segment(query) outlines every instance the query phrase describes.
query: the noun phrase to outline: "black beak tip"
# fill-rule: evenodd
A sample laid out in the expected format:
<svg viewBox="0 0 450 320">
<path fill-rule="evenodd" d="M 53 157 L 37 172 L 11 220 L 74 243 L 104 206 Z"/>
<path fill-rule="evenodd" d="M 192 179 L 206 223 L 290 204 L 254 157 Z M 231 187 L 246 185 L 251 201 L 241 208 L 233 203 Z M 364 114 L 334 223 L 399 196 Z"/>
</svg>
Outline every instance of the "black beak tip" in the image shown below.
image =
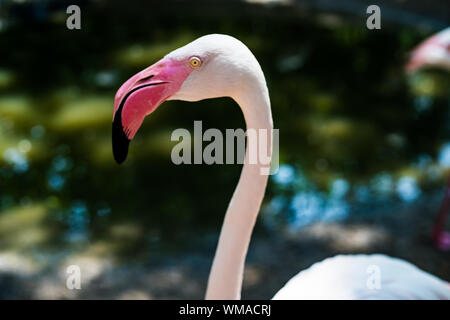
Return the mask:
<svg viewBox="0 0 450 320">
<path fill-rule="evenodd" d="M 112 144 L 113 154 L 115 161 L 119 164 L 123 163 L 127 157 L 129 146 L 130 141 L 125 134 L 121 122 L 121 117 L 119 112 L 119 116 L 116 116 L 113 122 L 112 131 Z"/>
<path fill-rule="evenodd" d="M 122 164 L 126 159 L 127 155 L 127 151 L 123 152 L 124 151 L 116 151 L 116 149 L 114 149 L 113 152 L 114 158 L 118 165 Z"/>
</svg>

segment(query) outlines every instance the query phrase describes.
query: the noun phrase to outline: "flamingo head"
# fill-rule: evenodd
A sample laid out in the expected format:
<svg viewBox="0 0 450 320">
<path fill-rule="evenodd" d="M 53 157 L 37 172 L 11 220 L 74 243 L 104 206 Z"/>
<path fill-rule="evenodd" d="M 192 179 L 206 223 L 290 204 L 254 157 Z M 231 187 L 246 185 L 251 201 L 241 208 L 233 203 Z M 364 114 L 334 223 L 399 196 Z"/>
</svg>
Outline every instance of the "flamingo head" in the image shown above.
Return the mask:
<svg viewBox="0 0 450 320">
<path fill-rule="evenodd" d="M 420 44 L 413 50 L 411 57 L 406 66 L 406 71 L 411 73 L 426 67 L 439 67 L 450 71 L 450 28 L 447 28 L 431 37 Z"/>
<path fill-rule="evenodd" d="M 130 141 L 134 138 L 145 117 L 151 113 L 166 100 L 175 100 L 196 101 L 209 98 L 228 96 L 233 97 L 238 90 L 246 86 L 253 80 L 261 79 L 258 75 L 262 72 L 254 56 L 244 44 L 235 38 L 226 35 L 212 34 L 200 38 L 167 54 L 164 58 L 133 76 L 120 87 L 115 96 L 114 104 L 112 142 L 113 142 L 113 154 L 117 163 L 122 163 L 126 158 Z"/>
</svg>

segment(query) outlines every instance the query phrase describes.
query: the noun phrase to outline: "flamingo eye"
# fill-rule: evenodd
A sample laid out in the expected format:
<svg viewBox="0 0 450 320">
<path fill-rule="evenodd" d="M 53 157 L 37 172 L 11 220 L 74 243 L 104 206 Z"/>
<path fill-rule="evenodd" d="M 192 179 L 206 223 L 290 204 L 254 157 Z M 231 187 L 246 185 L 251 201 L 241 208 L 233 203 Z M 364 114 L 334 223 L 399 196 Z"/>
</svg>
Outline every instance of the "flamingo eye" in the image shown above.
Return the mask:
<svg viewBox="0 0 450 320">
<path fill-rule="evenodd" d="M 201 66 L 202 62 L 198 57 L 195 56 L 190 58 L 189 63 L 192 68 L 197 68 Z"/>
</svg>

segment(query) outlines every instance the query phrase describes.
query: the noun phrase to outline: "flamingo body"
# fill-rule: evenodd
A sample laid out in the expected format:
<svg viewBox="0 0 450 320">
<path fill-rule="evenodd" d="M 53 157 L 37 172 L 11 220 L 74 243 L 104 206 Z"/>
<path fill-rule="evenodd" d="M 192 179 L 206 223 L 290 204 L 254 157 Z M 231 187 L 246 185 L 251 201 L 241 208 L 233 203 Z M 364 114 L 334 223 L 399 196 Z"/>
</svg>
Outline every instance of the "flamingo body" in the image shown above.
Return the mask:
<svg viewBox="0 0 450 320">
<path fill-rule="evenodd" d="M 438 68 L 450 72 L 450 26 L 427 39 L 421 43 L 413 50 L 410 58 L 406 66 L 406 70 L 409 72 L 414 72 L 424 68 L 431 67 Z M 450 176 L 449 176 L 445 192 L 432 233 L 432 239 L 434 244 L 439 250 L 446 251 L 450 251 L 450 233 L 444 231 L 450 206 Z"/>
<path fill-rule="evenodd" d="M 450 299 L 450 284 L 418 268 L 412 264 L 403 260 L 380 254 L 360 255 L 339 255 L 314 264 L 309 268 L 300 272 L 288 281 L 284 287 L 277 292 L 273 299 L 280 300 L 327 299 L 361 300 L 366 299 Z"/>
</svg>

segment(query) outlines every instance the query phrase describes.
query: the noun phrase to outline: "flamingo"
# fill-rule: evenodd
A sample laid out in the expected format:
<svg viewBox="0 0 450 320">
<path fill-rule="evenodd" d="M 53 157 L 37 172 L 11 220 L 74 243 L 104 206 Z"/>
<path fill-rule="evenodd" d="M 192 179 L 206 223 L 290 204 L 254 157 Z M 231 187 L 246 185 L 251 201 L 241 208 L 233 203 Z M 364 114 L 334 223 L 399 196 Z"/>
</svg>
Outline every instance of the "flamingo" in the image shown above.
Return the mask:
<svg viewBox="0 0 450 320">
<path fill-rule="evenodd" d="M 411 57 L 406 66 L 406 71 L 412 73 L 424 68 L 430 67 L 439 68 L 450 72 L 450 26 L 427 39 L 418 45 L 412 52 Z M 432 239 L 435 246 L 439 249 L 445 251 L 450 250 L 450 233 L 444 231 L 445 225 L 450 207 L 450 176 L 449 176 L 444 196 L 438 214 L 437 218 L 432 231 Z"/>
<path fill-rule="evenodd" d="M 450 27 L 449 27 L 435 34 L 419 44 L 412 52 L 411 57 L 406 66 L 407 72 L 413 72 L 426 67 L 434 67 L 441 68 L 450 72 Z"/>
<path fill-rule="evenodd" d="M 227 96 L 232 98 L 240 107 L 244 116 L 247 129 L 264 130 L 269 133 L 273 126 L 269 94 L 263 72 L 257 60 L 250 50 L 240 41 L 228 35 L 212 34 L 201 37 L 194 41 L 171 52 L 157 62 L 138 73 L 125 82 L 116 93 L 114 104 L 112 141 L 114 158 L 120 164 L 126 159 L 130 142 L 135 135 L 145 116 L 151 113 L 166 100 L 200 101 L 204 99 Z M 278 299 L 357 299 L 398 298 L 450 299 L 450 287 L 448 283 L 419 269 L 410 263 L 383 255 L 339 255 L 315 264 L 292 278 L 273 298 Z M 265 191 L 268 178 L 268 174 L 261 174 L 265 163 L 248 161 L 251 154 L 253 140 L 249 140 L 246 147 L 245 160 L 238 183 L 226 212 L 208 281 L 205 299 L 240 299 L 245 260 L 252 233 Z M 370 268 L 378 268 L 379 282 L 375 289 L 368 285 Z M 267 149 L 272 155 L 272 136 L 267 139 Z"/>
</svg>

